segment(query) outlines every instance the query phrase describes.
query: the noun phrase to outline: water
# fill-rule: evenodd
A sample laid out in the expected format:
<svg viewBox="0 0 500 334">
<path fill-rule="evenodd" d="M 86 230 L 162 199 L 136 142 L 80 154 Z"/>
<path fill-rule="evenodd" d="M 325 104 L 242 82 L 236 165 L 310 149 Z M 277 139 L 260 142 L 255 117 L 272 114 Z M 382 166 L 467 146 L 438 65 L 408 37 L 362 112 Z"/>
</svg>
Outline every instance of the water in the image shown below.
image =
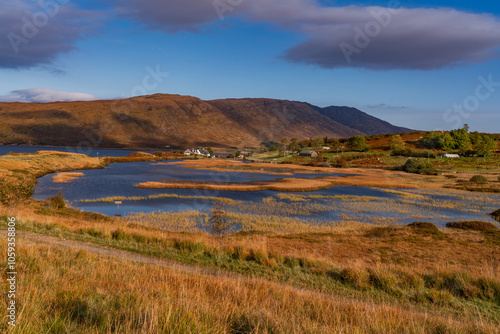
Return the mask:
<svg viewBox="0 0 500 334">
<path fill-rule="evenodd" d="M 52 175 L 47 175 L 38 179 L 38 184 L 33 198 L 43 200 L 61 192 L 73 207 L 87 211 L 96 212 L 111 216 L 118 214 L 122 215 L 139 212 L 174 211 L 194 210 L 208 212 L 216 201 L 205 197 L 221 197 L 239 201 L 240 206 L 235 206 L 235 210 L 244 213 L 293 217 L 317 220 L 346 220 L 373 222 L 396 221 L 402 223 L 409 223 L 417 220 L 431 221 L 441 225 L 452 219 L 470 219 L 491 220 L 485 213 L 493 211 L 500 200 L 500 195 L 484 194 L 475 194 L 466 200 L 447 193 L 423 194 L 423 199 L 411 199 L 379 189 L 364 187 L 338 186 L 311 192 L 278 192 L 269 190 L 244 192 L 240 191 L 220 191 L 197 189 L 151 189 L 134 187 L 139 183 L 153 181 L 160 182 L 166 180 L 231 182 L 238 183 L 256 181 L 268 181 L 283 178 L 311 178 L 342 175 L 320 173 L 279 176 L 263 173 L 239 172 L 226 172 L 194 169 L 175 164 L 168 164 L 153 162 L 132 162 L 126 163 L 112 164 L 103 169 L 78 171 L 86 175 L 66 184 L 56 184 L 52 182 Z M 121 196 L 128 197 L 137 196 L 144 197 L 162 194 L 185 196 L 190 196 L 194 198 L 162 198 L 133 201 L 124 199 L 119 208 L 112 202 L 82 202 L 81 200 Z M 345 196 L 341 198 L 328 198 L 310 199 L 308 195 L 335 196 Z M 450 202 L 462 201 L 464 205 L 450 206 Z M 302 200 L 298 201 L 286 195 L 302 196 Z M 407 194 L 418 194 L 420 190 L 408 190 Z M 270 199 L 274 201 L 269 205 L 262 204 Z"/>
<path fill-rule="evenodd" d="M 85 148 L 61 147 L 53 147 L 31 146 L 20 146 L 0 145 L 0 155 L 5 155 L 10 152 L 15 153 L 34 153 L 38 151 L 52 151 L 67 152 L 85 154 L 92 157 L 103 156 L 113 156 L 117 157 L 126 156 L 137 151 L 146 152 L 152 153 L 154 151 L 140 150 L 129 150 L 111 149 L 91 148 L 93 149 Z"/>
</svg>

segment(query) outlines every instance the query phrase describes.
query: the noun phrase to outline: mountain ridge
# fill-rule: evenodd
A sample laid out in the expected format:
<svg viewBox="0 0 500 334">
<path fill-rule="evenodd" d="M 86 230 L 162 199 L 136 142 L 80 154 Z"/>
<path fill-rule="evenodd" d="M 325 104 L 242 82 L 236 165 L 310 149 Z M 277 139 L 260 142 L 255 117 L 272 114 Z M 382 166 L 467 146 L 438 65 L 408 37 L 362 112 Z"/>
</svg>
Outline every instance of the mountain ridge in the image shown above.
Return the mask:
<svg viewBox="0 0 500 334">
<path fill-rule="evenodd" d="M 411 132 L 409 129 L 398 127 L 353 108 L 332 106 L 323 108 L 304 102 L 262 98 L 202 100 L 196 97 L 171 94 L 155 94 L 124 99 L 85 101 L 37 103 L 15 102 L 0 103 L 0 143 L 54 145 L 135 148 L 160 148 L 168 145 L 185 147 L 193 146 L 242 147 L 257 146 L 266 141 L 278 141 L 285 137 L 302 139 L 319 136 L 340 137 L 386 133 Z"/>
</svg>

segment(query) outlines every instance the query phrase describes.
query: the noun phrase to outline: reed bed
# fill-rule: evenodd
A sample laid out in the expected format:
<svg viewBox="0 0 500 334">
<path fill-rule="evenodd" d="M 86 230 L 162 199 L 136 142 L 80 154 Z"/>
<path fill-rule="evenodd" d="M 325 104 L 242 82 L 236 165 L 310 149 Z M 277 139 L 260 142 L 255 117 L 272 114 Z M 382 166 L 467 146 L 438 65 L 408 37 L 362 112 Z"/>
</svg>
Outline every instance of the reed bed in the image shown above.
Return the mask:
<svg viewBox="0 0 500 334">
<path fill-rule="evenodd" d="M 70 183 L 74 180 L 84 176 L 85 175 L 84 173 L 76 172 L 64 172 L 62 173 L 58 173 L 52 177 L 53 182 L 56 183 Z"/>
<path fill-rule="evenodd" d="M 258 202 L 240 201 L 230 206 L 234 211 L 245 213 L 264 215 L 289 216 L 303 216 L 320 215 L 332 211 L 332 206 L 327 203 L 314 202 L 304 203 L 278 201 L 273 197 L 267 197 L 262 200 L 262 202 Z"/>
<path fill-rule="evenodd" d="M 140 196 L 117 196 L 95 199 L 85 199 L 78 201 L 84 203 L 112 203 L 116 201 L 140 201 L 156 199 L 169 198 L 176 199 L 193 200 L 197 200 L 214 201 L 221 202 L 229 204 L 234 204 L 238 201 L 228 198 L 212 196 L 193 196 L 173 194 L 156 194 L 158 195 Z"/>
<path fill-rule="evenodd" d="M 241 161 L 229 160 L 188 160 L 184 161 L 179 161 L 163 163 L 158 163 L 165 165 L 182 165 L 180 166 L 196 169 L 207 169 L 219 171 L 234 172 L 255 172 L 259 173 L 278 172 L 309 173 L 335 173 L 339 171 L 332 168 L 322 168 L 298 165 L 288 165 L 285 167 L 278 165 L 273 166 L 272 164 L 266 163 L 257 163 L 247 164 Z"/>
<path fill-rule="evenodd" d="M 137 226 L 143 226 L 149 228 L 163 229 L 168 231 L 189 232 L 200 232 L 206 224 L 205 223 L 208 217 L 207 213 L 192 210 L 194 211 L 172 212 L 163 212 L 161 211 L 149 213 L 135 213 L 126 215 L 121 219 L 127 224 L 131 224 Z"/>
<path fill-rule="evenodd" d="M 413 190 L 407 194 L 402 191 L 390 192 L 402 198 L 382 198 L 370 196 L 338 195 L 311 195 L 280 193 L 264 198 L 261 202 L 245 201 L 238 201 L 227 198 L 207 196 L 185 196 L 173 194 L 163 194 L 140 197 L 114 197 L 81 201 L 88 202 L 139 201 L 160 198 L 167 198 L 189 200 L 200 200 L 226 203 L 229 210 L 235 214 L 241 214 L 243 218 L 254 214 L 258 217 L 265 216 L 267 219 L 274 216 L 284 223 L 291 222 L 282 217 L 290 217 L 295 225 L 295 219 L 300 219 L 301 224 L 309 222 L 316 225 L 332 220 L 353 221 L 376 224 L 396 224 L 400 222 L 409 222 L 417 220 L 438 222 L 443 223 L 447 221 L 459 219 L 459 217 L 470 217 L 474 215 L 478 218 L 491 219 L 485 215 L 495 210 L 498 206 L 491 195 L 482 195 L 476 194 L 467 200 L 461 198 L 461 194 L 450 193 L 444 198 L 429 198 L 428 196 L 438 196 L 441 192 L 431 191 L 426 191 L 418 193 Z M 183 225 L 175 225 L 175 231 Z"/>
<path fill-rule="evenodd" d="M 137 184 L 135 187 L 155 189 L 169 188 L 186 189 L 203 189 L 221 191 L 259 191 L 263 190 L 286 191 L 296 191 L 303 192 L 331 188 L 334 184 L 331 179 L 323 178 L 310 179 L 290 178 L 273 181 L 263 181 L 248 183 L 224 183 L 220 182 L 186 181 L 156 182 L 145 182 Z"/>
</svg>

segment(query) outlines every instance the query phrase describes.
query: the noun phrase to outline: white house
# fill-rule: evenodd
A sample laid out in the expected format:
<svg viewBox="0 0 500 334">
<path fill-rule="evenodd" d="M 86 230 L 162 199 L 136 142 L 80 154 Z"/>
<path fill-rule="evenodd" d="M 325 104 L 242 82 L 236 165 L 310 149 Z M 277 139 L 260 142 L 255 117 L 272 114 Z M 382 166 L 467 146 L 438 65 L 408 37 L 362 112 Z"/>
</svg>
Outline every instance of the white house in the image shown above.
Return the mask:
<svg viewBox="0 0 500 334">
<path fill-rule="evenodd" d="M 457 154 L 444 154 L 444 158 L 459 158 L 461 157 Z"/>
<path fill-rule="evenodd" d="M 204 149 L 192 148 L 184 151 L 184 155 L 190 156 L 191 155 L 197 155 L 210 156 L 210 153 L 206 150 Z"/>
</svg>

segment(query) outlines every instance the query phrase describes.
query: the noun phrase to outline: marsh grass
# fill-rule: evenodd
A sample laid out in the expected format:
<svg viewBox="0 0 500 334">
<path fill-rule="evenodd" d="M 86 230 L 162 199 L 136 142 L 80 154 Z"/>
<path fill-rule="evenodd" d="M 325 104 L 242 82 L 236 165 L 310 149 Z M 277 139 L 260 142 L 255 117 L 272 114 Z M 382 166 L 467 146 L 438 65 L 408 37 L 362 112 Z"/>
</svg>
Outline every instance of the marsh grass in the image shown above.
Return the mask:
<svg viewBox="0 0 500 334">
<path fill-rule="evenodd" d="M 487 310 L 500 307 L 500 283 L 493 274 L 477 272 L 461 272 L 439 269 L 432 271 L 426 269 L 386 264 L 364 265 L 337 264 L 309 257 L 295 256 L 271 249 L 269 237 L 259 237 L 257 242 L 241 239 L 231 242 L 232 237 L 228 237 L 222 245 L 210 242 L 211 238 L 203 235 L 183 235 L 175 236 L 146 231 L 133 227 L 116 228 L 110 232 L 98 226 L 83 228 L 61 228 L 54 224 L 47 228 L 40 224 L 31 226 L 39 232 L 55 235 L 59 234 L 68 239 L 82 240 L 157 257 L 170 259 L 186 263 L 219 268 L 254 277 L 261 277 L 288 284 L 278 289 L 306 289 L 308 294 L 315 294 L 319 292 L 357 298 L 361 304 L 372 300 L 380 300 L 374 306 L 381 302 L 405 305 L 405 309 L 430 308 L 447 314 L 463 325 L 469 324 L 477 314 L 481 314 L 483 327 L 500 320 Z M 58 284 L 49 290 L 58 290 L 57 306 L 53 311 L 70 317 L 64 319 L 65 326 L 95 326 L 101 332 L 113 322 L 123 309 L 137 310 L 138 305 L 133 307 L 134 302 L 113 306 L 111 314 L 98 308 L 111 306 L 106 303 L 101 304 L 103 294 L 107 289 L 88 290 L 78 298 L 67 303 L 75 286 L 68 290 Z M 126 286 L 126 290 L 118 290 L 116 298 L 123 298 L 125 291 L 143 291 L 151 288 L 142 279 L 140 286 L 124 279 L 115 266 L 103 271 L 106 266 L 96 266 L 96 277 L 85 269 L 94 267 L 87 254 L 80 262 L 83 252 L 79 252 L 72 261 L 61 255 L 56 256 L 53 249 L 50 256 L 55 257 L 47 264 L 38 262 L 39 274 L 48 273 L 58 261 L 64 270 L 55 272 L 66 276 L 70 272 L 78 273 L 89 284 L 77 285 L 89 287 L 109 280 L 109 287 L 116 285 L 115 280 Z M 407 235 L 400 227 L 369 230 L 361 237 L 382 242 Z M 239 305 L 242 301 L 240 295 L 232 295 L 232 300 Z M 132 275 L 126 269 L 127 264 L 120 261 L 120 266 L 124 266 L 123 275 Z M 339 227 L 334 235 L 350 235 Z M 300 312 L 288 305 L 285 312 Z M 283 319 L 278 318 L 275 325 L 283 326 Z M 51 276 L 60 283 L 59 274 Z M 194 289 L 183 292 L 196 295 Z M 324 318 L 326 310 L 317 310 Z M 202 325 L 204 320 L 196 319 L 197 325 Z M 295 239 L 279 238 L 292 243 Z M 195 276 L 204 279 L 213 279 L 208 276 Z M 311 238 L 324 238 L 320 233 Z M 118 316 L 128 320 L 130 315 Z M 216 314 L 209 311 L 207 315 L 212 317 Z M 147 271 L 160 269 L 152 267 Z M 268 298 L 262 295 L 258 298 Z"/>
<path fill-rule="evenodd" d="M 70 183 L 74 180 L 80 177 L 84 177 L 84 173 L 76 172 L 65 172 L 63 173 L 58 173 L 52 177 L 54 183 Z"/>
<path fill-rule="evenodd" d="M 298 333 L 328 333 L 341 332 L 358 333 L 362 332 L 383 333 L 425 333 L 448 332 L 495 333 L 495 325 L 483 319 L 477 320 L 424 312 L 418 309 L 367 301 L 340 298 L 316 291 L 294 288 L 259 279 L 235 278 L 222 275 L 203 275 L 180 272 L 158 266 L 140 264 L 111 257 L 96 256 L 83 251 L 61 249 L 25 243 L 18 248 L 23 261 L 19 268 L 19 285 L 23 287 L 23 293 L 18 296 L 18 304 L 21 310 L 16 328 L 8 329 L 5 321 L 0 324 L 0 330 L 10 333 L 125 333 Z M 364 282 L 372 282 L 388 290 L 396 288 L 396 279 L 381 271 L 372 271 Z M 344 271 L 346 285 L 351 284 L 351 275 Z M 438 299 L 443 300 L 456 298 L 452 293 Z M 360 273 L 357 277 L 365 277 L 367 273 Z M 435 299 L 438 294 L 434 293 L 431 298 Z M 6 242 L 0 241 L 3 249 Z"/>
<path fill-rule="evenodd" d="M 485 215 L 493 210 L 498 202 L 498 196 L 482 194 L 473 194 L 466 196 L 461 192 L 449 192 L 434 190 L 414 190 L 388 191 L 392 194 L 397 195 L 401 198 L 388 198 L 368 196 L 342 195 L 325 195 L 286 193 L 278 193 L 272 196 L 265 197 L 261 202 L 233 200 L 229 198 L 210 196 L 185 196 L 174 194 L 162 194 L 139 197 L 128 197 L 120 196 L 98 199 L 81 200 L 88 203 L 92 202 L 139 201 L 162 198 L 186 200 L 201 200 L 226 203 L 229 211 L 240 216 L 242 227 L 249 226 L 256 228 L 255 220 L 264 219 L 275 222 L 279 221 L 282 226 L 281 230 L 286 231 L 290 223 L 297 227 L 298 220 L 301 226 L 308 223 L 318 226 L 327 226 L 331 220 L 340 221 L 355 221 L 364 223 L 383 224 L 396 224 L 418 220 L 443 223 L 465 215 L 480 217 L 481 213 Z M 176 225 L 175 230 L 180 229 L 182 225 Z M 199 223 L 190 225 L 200 228 Z M 257 215 L 253 219 L 250 215 Z M 175 218 L 172 222 L 178 222 Z"/>
<path fill-rule="evenodd" d="M 208 235 L 200 232 L 169 232 L 155 224 L 147 223 L 147 217 L 141 217 L 129 222 L 98 220 L 85 220 L 68 217 L 40 216 L 25 209 L 15 214 L 19 217 L 19 229 L 126 250 L 155 257 L 212 268 L 217 268 L 248 276 L 266 278 L 294 289 L 299 288 L 353 298 L 371 303 L 375 300 L 408 308 L 432 310 L 433 314 L 445 315 L 461 326 L 470 325 L 474 319 L 481 318 L 483 326 L 500 322 L 498 297 L 500 253 L 499 245 L 483 243 L 488 237 L 474 231 L 468 232 L 443 231 L 445 238 L 436 238 L 434 234 L 426 234 L 411 228 L 395 226 L 381 227 L 348 223 L 339 223 L 329 226 L 300 225 L 300 221 L 287 221 L 284 227 L 283 222 L 264 216 L 234 216 L 243 221 L 247 218 L 247 232 L 224 237 L 221 244 Z M 91 322 L 86 314 L 78 324 Z M 200 213 L 194 212 L 187 216 L 197 217 Z M 66 272 L 74 265 L 67 262 Z M 105 327 L 109 320 L 105 319 L 100 324 Z M 5 227 L 5 220 L 0 220 Z M 457 254 L 456 249 L 463 250 Z"/>
<path fill-rule="evenodd" d="M 216 182 L 194 181 L 181 181 L 175 180 L 167 182 L 146 182 L 140 183 L 134 186 L 141 188 L 160 189 L 166 188 L 181 189 L 202 189 L 222 191 L 259 191 L 263 190 L 286 191 L 292 191 L 303 192 L 332 188 L 335 184 L 331 178 L 318 178 L 312 179 L 290 178 L 284 178 L 273 181 L 259 181 L 243 183 Z"/>
<path fill-rule="evenodd" d="M 168 198 L 175 199 L 198 200 L 216 201 L 231 204 L 238 202 L 229 198 L 220 197 L 212 196 L 194 196 L 171 194 L 156 194 L 158 195 L 140 196 L 117 196 L 95 199 L 83 199 L 79 202 L 86 203 L 99 203 L 97 202 L 106 203 L 112 203 L 116 201 L 140 201 L 156 199 Z"/>
</svg>

